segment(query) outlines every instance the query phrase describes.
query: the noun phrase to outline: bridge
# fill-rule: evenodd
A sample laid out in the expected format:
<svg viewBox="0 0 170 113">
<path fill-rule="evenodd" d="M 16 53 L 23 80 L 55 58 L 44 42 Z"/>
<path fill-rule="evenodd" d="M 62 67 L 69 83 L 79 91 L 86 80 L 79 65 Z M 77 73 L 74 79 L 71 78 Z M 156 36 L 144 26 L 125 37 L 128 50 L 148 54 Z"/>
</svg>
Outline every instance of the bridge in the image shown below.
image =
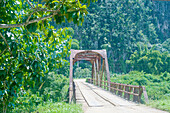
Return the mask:
<svg viewBox="0 0 170 113">
<path fill-rule="evenodd" d="M 167 112 L 148 107 L 144 105 L 140 104 L 142 94 L 144 95 L 144 99 L 147 104 L 148 102 L 148 98 L 146 90 L 144 86 L 139 86 L 124 84 L 111 82 L 110 79 L 109 69 L 106 50 L 71 50 L 70 61 L 70 75 L 69 80 L 70 78 L 69 91 L 69 101 L 70 103 L 75 102 L 81 104 L 82 104 L 83 110 L 86 113 L 106 113 L 104 112 L 111 113 L 167 113 Z M 86 81 L 82 79 L 73 80 L 73 66 L 76 61 L 80 61 L 81 60 L 85 60 L 91 62 L 92 66 L 92 74 L 91 78 Z"/>
</svg>

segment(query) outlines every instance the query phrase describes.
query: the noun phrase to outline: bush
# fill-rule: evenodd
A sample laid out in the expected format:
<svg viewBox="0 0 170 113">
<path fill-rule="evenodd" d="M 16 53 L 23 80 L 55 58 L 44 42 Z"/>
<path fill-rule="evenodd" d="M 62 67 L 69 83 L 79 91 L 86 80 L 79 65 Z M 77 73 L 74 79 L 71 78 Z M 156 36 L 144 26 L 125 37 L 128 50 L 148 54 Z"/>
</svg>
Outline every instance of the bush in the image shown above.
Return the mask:
<svg viewBox="0 0 170 113">
<path fill-rule="evenodd" d="M 77 67 L 79 68 L 76 68 L 74 75 L 75 78 L 84 78 L 91 77 L 91 71 L 87 68 L 81 69 L 81 67 Z"/>
<path fill-rule="evenodd" d="M 40 96 L 38 91 L 36 94 L 31 94 L 33 93 L 29 90 L 26 92 L 20 92 L 19 96 L 15 103 L 15 106 L 12 112 L 17 113 L 21 113 L 21 112 L 25 113 L 27 112 L 31 112 L 35 111 L 37 106 L 41 103 L 43 103 L 43 97 Z"/>
<path fill-rule="evenodd" d="M 69 79 L 64 76 L 60 74 L 56 74 L 53 72 L 52 72 L 48 74 L 44 84 L 44 86 L 42 86 L 41 92 L 43 92 L 42 95 L 45 95 L 46 98 L 43 99 L 45 100 L 49 99 L 46 97 L 50 97 L 48 98 L 53 99 L 51 100 L 56 102 L 61 101 L 66 101 L 67 99 L 69 84 Z"/>
<path fill-rule="evenodd" d="M 15 108 L 11 111 L 16 113 L 21 112 L 27 113 L 28 112 L 33 112 L 37 110 L 37 106 L 42 106 L 46 105 L 46 103 L 52 102 L 67 101 L 68 94 L 69 80 L 64 76 L 60 74 L 55 74 L 53 71 L 46 76 L 44 83 L 38 88 L 40 89 L 36 89 L 22 90 L 21 91 L 18 96 L 19 96 L 17 100 L 15 102 L 15 106 L 12 106 Z M 35 92 L 36 90 L 36 93 L 32 93 Z"/>
</svg>

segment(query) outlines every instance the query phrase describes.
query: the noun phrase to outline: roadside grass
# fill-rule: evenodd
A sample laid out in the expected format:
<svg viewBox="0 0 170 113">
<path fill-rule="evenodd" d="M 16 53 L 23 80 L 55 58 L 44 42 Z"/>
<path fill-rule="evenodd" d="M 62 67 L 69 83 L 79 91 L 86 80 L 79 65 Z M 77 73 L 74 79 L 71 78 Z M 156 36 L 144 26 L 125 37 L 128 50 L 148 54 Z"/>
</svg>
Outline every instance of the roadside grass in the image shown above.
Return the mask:
<svg viewBox="0 0 170 113">
<path fill-rule="evenodd" d="M 48 102 L 50 103 L 46 103 L 45 105 L 39 105 L 37 106 L 37 110 L 34 112 L 32 113 L 83 113 L 81 106 L 82 105 L 76 104 L 70 104 L 62 102 L 58 102 L 52 103 L 54 102 Z"/>
<path fill-rule="evenodd" d="M 164 110 L 170 112 L 170 96 L 168 97 L 166 97 L 159 100 L 150 100 L 148 104 L 147 105 L 151 106 L 158 109 Z"/>
</svg>

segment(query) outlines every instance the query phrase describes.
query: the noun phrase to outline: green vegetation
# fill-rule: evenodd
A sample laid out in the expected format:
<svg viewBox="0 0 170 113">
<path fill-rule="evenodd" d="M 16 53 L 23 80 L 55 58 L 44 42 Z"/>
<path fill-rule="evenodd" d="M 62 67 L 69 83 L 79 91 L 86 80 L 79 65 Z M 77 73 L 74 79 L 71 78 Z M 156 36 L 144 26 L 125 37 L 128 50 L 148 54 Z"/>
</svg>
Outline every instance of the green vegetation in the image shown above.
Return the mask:
<svg viewBox="0 0 170 113">
<path fill-rule="evenodd" d="M 55 112 L 64 113 L 82 113 L 82 109 L 80 105 L 65 103 L 68 102 L 68 93 L 69 83 L 69 79 L 64 76 L 60 74 L 57 74 L 53 72 L 50 72 L 46 77 L 45 81 L 42 83 L 38 90 L 34 89 L 36 88 L 25 90 L 21 90 L 18 97 L 15 102 L 14 109 L 6 111 L 9 112 L 18 113 L 22 112 L 27 113 L 31 112 L 47 113 L 51 113 Z"/>
<path fill-rule="evenodd" d="M 169 11 L 168 7 L 170 5 L 168 1 L 164 2 L 165 1 L 157 1 L 151 2 L 153 1 L 139 0 L 118 0 L 106 1 L 98 0 L 98 2 L 92 3 L 88 9 L 89 12 L 85 18 L 85 20 L 81 26 L 73 26 L 71 23 L 70 25 L 75 31 L 73 38 L 78 40 L 80 43 L 80 49 L 91 50 L 106 49 L 108 54 L 108 58 L 110 70 L 113 73 L 126 73 L 132 70 L 131 68 L 126 62 L 138 47 L 138 43 L 141 45 L 146 44 L 149 49 L 154 45 L 156 45 L 155 50 L 162 52 L 169 51 L 169 44 L 168 40 L 170 35 L 169 28 L 164 26 L 168 25 L 168 19 L 167 15 L 169 15 Z M 65 24 L 67 25 L 62 26 L 69 26 L 69 24 Z"/>
<path fill-rule="evenodd" d="M 17 108 L 17 107 L 11 112 L 14 113 L 31 113 L 29 112 L 38 113 L 36 112 L 43 113 L 57 113 L 55 112 L 60 113 L 83 113 L 80 105 L 73 104 L 69 104 L 64 102 L 48 102 L 46 103 L 42 104 L 44 105 L 40 104 L 37 106 L 32 106 L 28 108 L 23 108 L 25 107 L 21 108 Z"/>
<path fill-rule="evenodd" d="M 169 64 L 170 66 L 169 51 L 170 45 L 168 21 L 169 10 L 167 10 L 169 2 L 164 2 L 140 0 L 116 0 L 112 1 L 90 0 L 0 0 L 0 83 L 0 112 L 4 113 L 9 112 L 61 112 L 72 112 L 82 112 L 80 106 L 63 103 L 68 101 L 68 91 L 69 61 L 70 49 L 85 49 L 90 50 L 95 49 L 106 49 L 108 54 L 109 68 L 112 73 L 126 73 L 132 70 L 142 71 L 144 72 L 132 72 L 126 75 L 114 77 L 111 79 L 119 82 L 146 86 L 151 103 L 153 102 L 152 106 L 162 109 L 169 110 L 168 106 L 169 98 Z M 83 64 L 79 61 L 76 66 L 80 68 L 74 67 L 75 77 L 79 78 L 91 76 L 90 68 L 91 63 Z M 87 6 L 89 6 L 88 12 L 87 10 Z M 148 45 L 145 47 L 142 45 Z"/>
<path fill-rule="evenodd" d="M 37 110 L 38 106 L 46 106 L 50 101 L 51 103 L 53 102 L 54 104 L 58 102 L 63 102 L 63 101 L 67 102 L 68 100 L 68 93 L 69 81 L 66 77 L 62 75 L 56 74 L 53 72 L 48 74 L 46 79 L 45 80 L 39 88 L 37 91 L 35 88 L 26 90 L 22 90 L 19 94 L 19 95 L 15 102 L 15 106 L 12 112 L 32 112 Z"/>
<path fill-rule="evenodd" d="M 35 107 L 36 106 L 31 106 L 33 107 L 29 109 L 23 108 L 19 110 L 16 108 L 13 110 L 13 113 L 20 113 L 18 112 L 27 113 L 31 113 L 29 112 L 38 113 L 36 112 L 43 113 L 57 113 L 55 112 L 60 113 L 83 113 L 80 105 L 72 104 L 70 104 L 62 102 L 48 102 L 46 103 L 42 104 L 44 105 L 40 104 L 39 105 Z M 32 110 L 30 109 L 34 109 L 34 111 Z"/>
<path fill-rule="evenodd" d="M 39 112 L 40 113 L 83 113 L 83 112 L 80 105 L 73 104 L 61 103 L 50 103 L 52 102 L 48 103 L 45 105 L 44 106 L 40 105 L 38 106 L 36 111 L 35 112 L 35 113 Z"/>
<path fill-rule="evenodd" d="M 37 111 L 41 113 L 57 113 L 55 112 L 60 113 L 83 113 L 83 112 L 80 105 L 73 104 L 59 103 L 51 103 L 49 104 L 48 104 L 44 106 L 37 106 L 39 107 Z"/>
<path fill-rule="evenodd" d="M 161 53 L 157 50 L 154 50 L 155 46 L 153 47 L 149 50 L 148 50 L 147 46 L 145 46 L 142 48 L 138 43 L 138 50 L 137 50 L 132 54 L 131 55 L 130 60 L 126 60 L 127 64 L 131 64 L 129 65 L 131 66 L 133 70 L 142 71 L 146 72 L 147 73 L 155 74 L 159 74 L 166 71 L 169 72 L 170 72 L 170 67 L 169 69 L 170 61 L 170 54 L 167 52 Z"/>
<path fill-rule="evenodd" d="M 159 75 L 147 74 L 143 72 L 133 71 L 128 74 L 122 75 L 116 75 L 116 74 L 111 77 L 111 81 L 114 82 L 127 84 L 134 85 L 138 85 L 145 86 L 147 91 L 148 97 L 150 100 L 148 105 L 158 108 L 163 110 L 170 111 L 170 92 L 170 73 L 166 72 L 163 73 Z M 144 99 L 142 96 L 142 101 L 144 101 Z"/>
<path fill-rule="evenodd" d="M 77 78 L 84 78 L 91 77 L 91 71 L 87 68 L 81 69 L 83 68 L 80 67 L 76 68 L 76 69 L 74 73 L 74 77 Z"/>
<path fill-rule="evenodd" d="M 156 100 L 150 100 L 149 104 L 148 105 L 159 109 L 169 111 L 170 113 L 170 97 L 169 96 L 165 96 L 167 97 L 164 97 L 161 99 L 154 101 Z"/>
<path fill-rule="evenodd" d="M 57 91 L 52 90 L 52 86 L 56 85 L 58 83 L 49 84 L 50 86 L 47 85 L 49 78 L 47 77 L 49 72 L 55 71 L 57 74 L 62 73 L 59 69 L 63 66 L 68 65 L 67 57 L 69 56 L 69 51 L 71 47 L 71 39 L 74 32 L 72 28 L 64 27 L 66 28 L 57 28 L 56 26 L 66 21 L 71 22 L 77 25 L 81 25 L 84 20 L 84 16 L 88 13 L 87 10 L 86 3 L 89 5 L 91 1 L 83 0 L 78 1 L 76 0 L 54 0 L 56 1 L 50 0 L 25 0 L 27 1 L 19 0 L 1 0 L 0 3 L 0 68 L 0 112 L 6 113 L 10 111 L 20 104 L 25 106 L 30 105 L 31 108 L 35 104 L 36 106 L 43 101 L 48 100 L 48 96 L 47 91 L 52 95 L 51 99 L 60 101 L 64 98 L 62 94 L 59 93 L 61 88 L 62 87 L 66 88 L 63 76 L 61 81 L 63 86 L 58 85 L 53 88 Z M 55 79 L 61 78 L 61 75 L 56 75 Z M 22 102 L 17 102 L 19 98 Z M 92 0 L 94 2 L 96 1 Z M 38 100 L 35 99 L 38 98 Z"/>
<path fill-rule="evenodd" d="M 71 49 L 75 49 L 78 50 L 79 48 L 79 41 L 77 39 L 73 39 L 72 38 Z"/>
</svg>

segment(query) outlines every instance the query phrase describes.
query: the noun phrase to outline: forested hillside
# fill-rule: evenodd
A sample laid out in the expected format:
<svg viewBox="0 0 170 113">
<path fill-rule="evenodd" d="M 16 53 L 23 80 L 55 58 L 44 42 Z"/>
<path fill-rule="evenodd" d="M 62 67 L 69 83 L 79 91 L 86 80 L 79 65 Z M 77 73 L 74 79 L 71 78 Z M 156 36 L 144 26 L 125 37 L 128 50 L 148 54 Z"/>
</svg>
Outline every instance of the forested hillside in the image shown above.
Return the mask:
<svg viewBox="0 0 170 113">
<path fill-rule="evenodd" d="M 79 42 L 80 49 L 107 49 L 108 56 L 109 60 L 110 70 L 111 72 L 120 73 L 124 73 L 128 72 L 132 69 L 126 62 L 138 47 L 137 44 L 141 46 L 145 46 L 149 49 L 155 45 L 154 49 L 160 51 L 161 53 L 166 51 L 170 52 L 169 48 L 170 42 L 169 38 L 170 34 L 169 29 L 169 22 L 170 24 L 169 17 L 170 11 L 168 8 L 170 2 L 166 1 L 154 1 L 154 2 L 142 0 L 137 1 L 137 0 L 117 0 L 113 1 L 99 1 L 95 3 L 92 3 L 88 9 L 88 14 L 85 18 L 83 25 L 78 27 L 73 25 L 63 24 L 63 26 L 72 26 L 75 31 L 73 38 L 78 40 Z"/>
</svg>

